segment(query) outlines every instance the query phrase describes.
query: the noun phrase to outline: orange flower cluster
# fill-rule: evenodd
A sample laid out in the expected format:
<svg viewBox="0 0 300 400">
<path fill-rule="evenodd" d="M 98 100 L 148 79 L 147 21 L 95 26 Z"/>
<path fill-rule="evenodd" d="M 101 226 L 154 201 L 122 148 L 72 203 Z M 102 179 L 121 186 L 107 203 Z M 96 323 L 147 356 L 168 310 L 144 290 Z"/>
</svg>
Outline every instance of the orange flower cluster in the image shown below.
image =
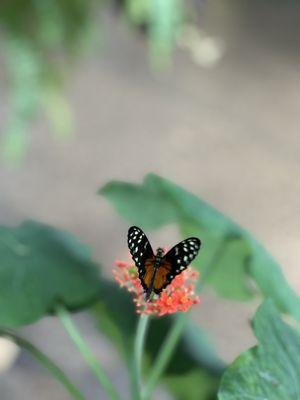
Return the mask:
<svg viewBox="0 0 300 400">
<path fill-rule="evenodd" d="M 189 267 L 179 275 L 177 275 L 169 285 L 164 289 L 160 295 L 154 295 L 150 302 L 146 302 L 143 288 L 138 277 L 137 268 L 131 263 L 120 261 L 116 261 L 115 264 L 118 268 L 113 270 L 115 280 L 120 286 L 125 288 L 134 295 L 134 301 L 136 304 L 138 314 L 151 314 L 157 316 L 162 316 L 166 314 L 172 314 L 178 312 L 187 312 L 191 307 L 191 306 L 200 302 L 199 297 L 194 293 L 195 283 L 199 275 L 198 272 Z"/>
</svg>

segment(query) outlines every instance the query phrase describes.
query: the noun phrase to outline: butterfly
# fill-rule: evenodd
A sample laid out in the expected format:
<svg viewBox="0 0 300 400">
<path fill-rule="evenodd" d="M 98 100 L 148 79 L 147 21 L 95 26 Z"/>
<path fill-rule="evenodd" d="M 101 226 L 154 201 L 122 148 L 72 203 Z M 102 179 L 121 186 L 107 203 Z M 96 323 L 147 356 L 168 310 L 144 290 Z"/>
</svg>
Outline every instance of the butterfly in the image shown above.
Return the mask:
<svg viewBox="0 0 300 400">
<path fill-rule="evenodd" d="M 138 271 L 139 278 L 143 288 L 146 293 L 146 301 L 149 301 L 152 292 L 158 294 L 171 283 L 176 276 L 186 269 L 188 265 L 192 262 L 197 255 L 200 249 L 201 241 L 195 237 L 191 237 L 184 240 L 177 244 L 172 248 L 166 254 L 162 248 L 158 248 L 155 255 L 152 249 L 151 245 L 144 232 L 140 228 L 133 226 L 129 228 L 127 237 L 129 249 Z"/>
</svg>

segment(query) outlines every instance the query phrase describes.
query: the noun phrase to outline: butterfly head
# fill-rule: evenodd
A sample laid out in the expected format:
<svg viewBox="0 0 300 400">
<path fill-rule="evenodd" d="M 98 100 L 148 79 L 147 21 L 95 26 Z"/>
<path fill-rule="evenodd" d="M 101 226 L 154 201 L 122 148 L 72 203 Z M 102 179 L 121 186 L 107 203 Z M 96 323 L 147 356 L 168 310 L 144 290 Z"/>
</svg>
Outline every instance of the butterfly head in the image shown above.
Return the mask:
<svg viewBox="0 0 300 400">
<path fill-rule="evenodd" d="M 161 258 L 162 256 L 163 258 L 164 253 L 164 249 L 160 248 L 158 248 L 157 251 L 156 256 Z"/>
</svg>

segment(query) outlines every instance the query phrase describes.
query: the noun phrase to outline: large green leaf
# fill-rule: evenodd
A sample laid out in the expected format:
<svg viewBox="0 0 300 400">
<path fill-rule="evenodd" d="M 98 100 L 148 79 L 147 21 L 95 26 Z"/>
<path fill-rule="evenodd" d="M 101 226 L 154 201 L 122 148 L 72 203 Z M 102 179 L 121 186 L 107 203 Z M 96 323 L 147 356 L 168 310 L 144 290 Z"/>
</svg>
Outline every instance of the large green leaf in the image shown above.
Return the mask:
<svg viewBox="0 0 300 400">
<path fill-rule="evenodd" d="M 164 378 L 164 382 L 172 393 L 174 399 L 179 400 L 212 400 L 216 399 L 216 388 L 219 383 L 219 378 L 212 375 L 204 370 L 193 370 L 189 372 L 178 376 L 169 376 Z"/>
<path fill-rule="evenodd" d="M 102 279 L 100 293 L 98 301 L 92 308 L 93 313 L 96 319 L 99 328 L 114 344 L 118 351 L 126 361 L 129 361 L 129 357 L 132 352 L 136 326 L 137 322 L 137 315 L 135 312 L 134 305 L 128 292 L 119 288 L 116 283 Z"/>
<path fill-rule="evenodd" d="M 97 265 L 91 261 L 89 251 L 85 245 L 81 244 L 71 235 L 65 232 L 37 222 L 28 221 L 15 228 L 0 226 L 0 325 L 10 327 L 31 323 L 48 313 L 52 312 L 57 302 L 63 303 L 70 310 L 77 309 L 88 305 L 91 301 L 96 299 L 100 288 Z"/>
<path fill-rule="evenodd" d="M 254 319 L 254 331 L 258 340 L 258 346 L 247 351 L 237 358 L 229 368 L 224 373 L 218 396 L 218 400 L 243 400 L 247 399 L 260 400 L 298 400 L 300 397 L 300 336 L 299 332 L 292 328 L 280 319 L 280 316 L 273 305 L 271 301 L 266 301 L 259 309 Z"/>
<path fill-rule="evenodd" d="M 188 323 L 184 331 L 183 335 L 174 352 L 166 371 L 165 378 L 162 382 L 167 384 L 170 389 L 174 390 L 174 381 L 171 377 L 176 377 L 177 380 L 185 379 L 196 375 L 203 378 L 206 383 L 206 390 L 212 393 L 216 393 L 221 373 L 223 372 L 225 365 L 216 354 L 208 340 L 197 326 Z M 128 364 L 132 362 L 133 346 L 138 316 L 135 311 L 135 307 L 130 296 L 124 289 L 120 289 L 115 283 L 103 280 L 99 300 L 97 304 L 93 306 L 92 310 L 100 330 L 110 339 Z M 154 319 L 151 321 L 145 345 L 147 364 L 151 365 L 158 353 L 161 345 L 169 330 L 174 322 L 173 318 L 164 317 Z"/>
<path fill-rule="evenodd" d="M 219 295 L 235 299 L 247 299 L 253 297 L 253 286 L 249 286 L 249 281 L 253 279 L 264 296 L 271 297 L 280 310 L 291 314 L 300 321 L 300 300 L 289 286 L 276 262 L 270 255 L 250 234 L 228 218 L 202 200 L 166 179 L 153 174 L 148 174 L 141 185 L 117 181 L 113 181 L 105 185 L 99 192 L 112 203 L 121 216 L 133 224 L 138 225 L 145 229 L 154 229 L 170 223 L 176 223 L 183 235 L 196 235 L 200 237 L 203 244 L 202 249 L 195 263 L 206 277 L 208 283 L 212 285 Z"/>
</svg>

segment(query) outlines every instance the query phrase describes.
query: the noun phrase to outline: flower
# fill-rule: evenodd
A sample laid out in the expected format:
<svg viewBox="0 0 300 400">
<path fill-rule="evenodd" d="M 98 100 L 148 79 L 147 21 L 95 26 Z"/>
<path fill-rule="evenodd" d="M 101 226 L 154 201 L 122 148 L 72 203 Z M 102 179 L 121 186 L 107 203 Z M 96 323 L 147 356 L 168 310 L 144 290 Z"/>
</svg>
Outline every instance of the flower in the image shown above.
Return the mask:
<svg viewBox="0 0 300 400">
<path fill-rule="evenodd" d="M 149 314 L 157 316 L 162 316 L 166 314 L 172 314 L 178 312 L 187 312 L 194 304 L 198 304 L 200 301 L 199 296 L 196 295 L 194 291 L 195 283 L 198 278 L 199 273 L 190 267 L 185 270 L 179 275 L 177 275 L 167 287 L 158 295 L 154 295 L 150 302 L 146 302 L 143 288 L 138 277 L 137 269 L 133 263 L 116 260 L 115 264 L 117 268 L 113 270 L 114 279 L 122 288 L 126 288 L 128 292 L 132 293 L 134 297 L 134 302 L 136 303 L 137 313 L 142 314 Z"/>
</svg>

